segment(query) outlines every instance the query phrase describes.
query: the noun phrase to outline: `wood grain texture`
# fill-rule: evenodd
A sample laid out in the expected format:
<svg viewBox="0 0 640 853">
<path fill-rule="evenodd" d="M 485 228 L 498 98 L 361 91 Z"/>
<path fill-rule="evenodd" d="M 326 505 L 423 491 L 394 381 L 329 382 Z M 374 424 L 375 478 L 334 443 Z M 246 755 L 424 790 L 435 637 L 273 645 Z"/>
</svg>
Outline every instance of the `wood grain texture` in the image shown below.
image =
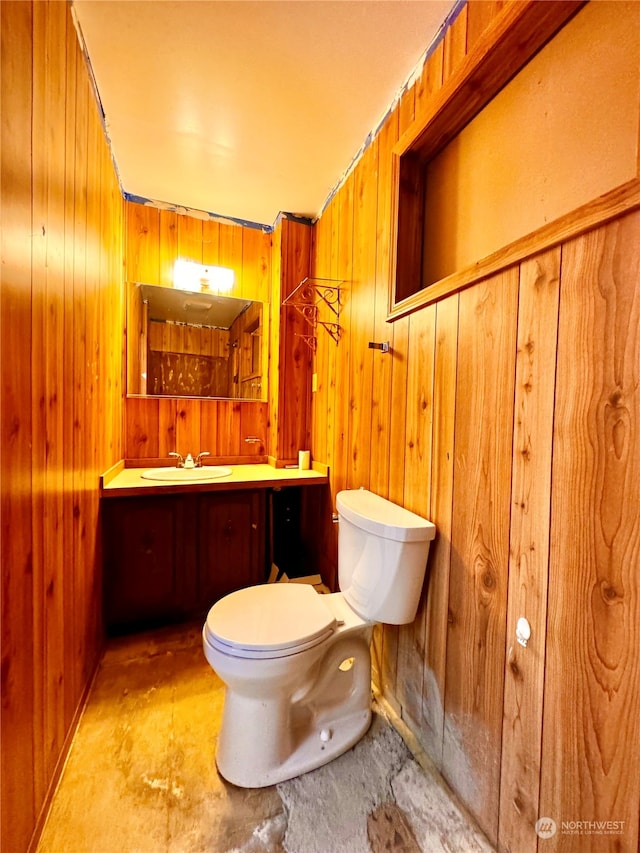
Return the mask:
<svg viewBox="0 0 640 853">
<path fill-rule="evenodd" d="M 506 4 L 466 53 L 467 3 L 444 35 L 443 85 L 435 94 L 423 119 L 414 123 L 400 138 L 396 147 L 396 152 L 404 152 L 411 148 L 428 157 L 441 149 L 506 83 L 569 19 L 584 4 L 579 0 L 558 0 L 551 4 L 540 4 L 532 0 Z"/>
<path fill-rule="evenodd" d="M 338 211 L 338 227 L 336 238 L 335 252 L 337 257 L 337 278 L 344 281 L 340 322 L 344 332 L 336 351 L 336 355 L 333 391 L 334 409 L 336 421 L 334 453 L 334 476 L 332 480 L 332 494 L 334 502 L 337 492 L 347 487 L 349 467 L 349 426 L 351 393 L 350 388 L 351 338 L 352 304 L 354 206 L 354 177 L 352 173 L 347 179 L 340 193 Z M 334 543 L 334 556 L 336 552 L 337 536 Z"/>
<path fill-rule="evenodd" d="M 391 435 L 395 436 L 405 436 L 408 357 L 409 339 L 409 321 L 393 324 L 394 339 L 391 392 Z M 403 456 L 397 452 L 396 447 L 390 468 L 389 499 L 397 503 L 402 503 L 404 492 L 405 465 Z M 404 93 L 398 108 L 398 132 L 401 136 L 414 119 L 415 113 L 415 86 Z M 394 243 L 392 233 L 391 262 L 394 262 Z"/>
<path fill-rule="evenodd" d="M 386 438 L 376 439 L 378 417 L 371 418 L 370 446 L 376 455 L 376 471 L 370 473 L 370 487 L 384 490 L 388 470 L 388 497 L 401 505 L 414 479 L 405 442 L 411 399 L 407 392 L 415 346 L 409 327 L 427 304 L 435 304 L 430 516 L 438 528 L 429 559 L 430 574 L 424 612 L 424 655 L 409 676 L 413 684 L 422 679 L 422 719 L 414 720 L 413 695 L 403 696 L 406 643 L 399 649 L 399 629 L 387 625 L 374 636 L 375 676 L 386 701 L 407 720 L 429 756 L 442 766 L 457 794 L 473 807 L 501 850 L 537 849 L 529 843 L 539 783 L 542 689 L 533 687 L 544 654 L 545 552 L 544 505 L 549 509 L 552 472 L 555 491 L 569 489 L 556 525 L 563 554 L 572 559 L 569 532 L 562 534 L 565 512 L 572 515 L 572 541 L 578 540 L 583 523 L 591 530 L 598 501 L 578 490 L 591 468 L 581 462 L 572 487 L 569 442 L 563 471 L 556 474 L 548 408 L 554 399 L 555 330 L 554 291 L 559 251 L 566 273 L 566 240 L 618 219 L 639 206 L 637 180 L 529 237 L 526 245 L 504 247 L 489 260 L 463 272 L 452 287 L 447 279 L 433 287 L 434 295 L 394 314 L 390 387 L 378 389 L 375 361 L 371 411 L 389 409 L 388 460 L 383 460 Z M 540 812 L 578 819 L 574 803 L 598 799 L 599 807 L 614 821 L 616 802 L 631 805 L 630 832 L 620 848 L 637 843 L 637 738 L 631 734 L 638 707 L 636 663 L 625 657 L 617 695 L 612 693 L 613 725 L 608 726 L 605 696 L 594 691 L 589 669 L 593 657 L 586 591 L 579 592 L 580 611 L 574 611 L 575 572 L 565 577 L 565 565 L 558 559 L 548 596 L 557 597 L 553 669 L 545 673 L 545 713 Z M 452 97 L 466 101 L 469 67 L 517 17 L 535 16 L 534 25 L 523 27 L 523 44 L 539 35 L 552 16 L 570 16 L 579 4 L 474 4 L 466 10 L 466 59 L 458 49 L 442 88 L 438 89 L 445 47 L 441 41 L 417 82 L 405 92 L 386 122 L 397 123 L 401 147 L 417 130 L 407 130 L 415 117 L 433 115 Z M 336 429 L 327 449 L 333 496 L 347 481 L 351 461 L 344 448 L 349 419 L 350 365 L 355 343 L 350 290 L 345 285 L 344 333 L 334 361 L 315 362 L 332 393 L 314 395 L 313 423 Z M 353 172 L 330 203 L 330 224 L 317 226 L 316 259 L 349 280 L 353 258 L 363 254 L 358 230 L 353 230 L 354 178 Z M 581 435 L 580 460 L 596 444 L 585 431 L 583 388 L 600 377 L 602 353 L 621 332 L 594 339 L 580 353 L 575 389 L 569 376 L 563 379 L 567 399 L 574 401 L 565 413 L 567 435 Z M 600 327 L 603 300 L 581 294 L 578 273 L 566 309 L 566 336 L 577 351 L 590 337 L 570 330 L 574 303 L 583 300 L 578 315 Z M 517 673 L 506 658 L 517 612 L 524 606 L 532 615 L 536 640 L 516 654 Z M 628 234 L 616 240 L 618 254 L 601 254 L 616 268 L 636 277 L 637 251 Z M 637 578 L 628 573 L 637 561 L 635 536 L 627 575 L 614 586 L 636 626 Z M 608 776 L 598 768 L 598 746 L 611 755 L 617 730 L 632 745 L 626 765 L 614 763 Z M 378 222 L 384 220 L 383 135 L 394 133 L 385 125 L 378 137 Z M 596 695 L 594 718 L 583 734 L 572 710 L 574 684 L 582 701 L 581 719 L 588 719 L 590 695 Z M 384 295 L 376 282 L 375 300 L 358 322 L 378 330 L 378 299 Z M 593 250 L 587 283 L 598 263 L 607 282 L 609 263 Z M 524 431 L 531 435 L 530 461 L 517 450 Z M 555 849 L 581 849 L 576 840 L 558 836 Z M 317 541 L 331 543 L 332 527 L 327 517 Z M 462 24 L 446 45 L 449 57 L 462 34 Z M 511 489 L 526 495 L 525 508 L 512 503 Z M 597 650 L 607 650 L 604 631 L 597 630 Z M 384 242 L 378 241 L 378 260 L 384 264 Z M 573 665 L 569 691 L 564 674 Z M 327 562 L 335 566 L 335 544 Z M 628 640 L 638 645 L 634 626 Z M 631 505 L 636 493 L 627 485 Z M 595 839 L 581 840 L 596 849 Z M 527 551 L 535 537 L 536 552 Z"/>
<path fill-rule="evenodd" d="M 269 329 L 268 376 L 268 398 L 269 412 L 267 436 L 267 451 L 272 458 L 276 457 L 280 416 L 279 409 L 280 342 L 282 319 L 284 310 L 281 306 L 282 294 L 281 272 L 282 230 L 279 223 L 272 234 L 271 245 L 270 312 L 271 319 Z"/>
<path fill-rule="evenodd" d="M 473 0 L 467 4 L 467 21 L 466 48 L 467 52 L 471 49 L 489 26 L 505 5 L 506 0 Z"/>
<path fill-rule="evenodd" d="M 377 183 L 378 175 L 378 146 L 376 141 L 371 144 L 358 164 L 354 173 L 353 266 L 350 297 L 351 309 L 351 355 L 349 365 L 349 388 L 350 411 L 348 423 L 349 463 L 347 478 L 347 488 L 368 488 L 371 468 L 375 461 L 371 459 L 371 440 L 373 357 L 375 352 L 367 346 L 372 339 L 373 323 L 369 307 L 375 304 Z"/>
<path fill-rule="evenodd" d="M 127 203 L 126 208 L 127 233 L 126 252 L 127 275 L 130 281 L 135 282 L 152 284 L 160 281 L 159 258 L 160 245 L 158 237 L 160 230 L 160 214 L 166 213 L 150 206 Z"/>
<path fill-rule="evenodd" d="M 264 438 L 266 435 L 268 415 L 268 408 L 266 403 L 261 403 L 251 406 L 245 406 L 240 408 L 240 435 L 245 436 L 239 455 L 247 455 L 251 457 L 264 457 L 266 454 L 266 444 Z M 253 441 L 254 438 L 260 438 L 258 442 Z M 252 440 L 247 442 L 246 437 Z"/>
<path fill-rule="evenodd" d="M 65 41 L 66 49 L 65 121 L 65 150 L 64 185 L 65 201 L 64 224 L 64 318 L 63 375 L 66 379 L 63 403 L 63 432 L 62 441 L 68 461 L 69 451 L 65 449 L 74 446 L 74 360 L 76 343 L 74 337 L 75 219 L 76 193 L 76 139 L 77 125 L 76 90 L 78 53 L 73 39 L 67 37 Z M 64 717 L 67 726 L 71 727 L 82 688 L 77 670 L 73 665 L 75 647 L 76 625 L 74 617 L 75 579 L 73 573 L 66 572 L 63 621 L 65 658 L 65 669 L 71 675 L 64 680 Z M 68 559 L 74 552 L 74 465 L 63 464 L 63 505 L 62 517 L 64 558 Z"/>
<path fill-rule="evenodd" d="M 64 346 L 63 308 L 64 304 L 64 216 L 65 212 L 64 183 L 58 176 L 65 174 L 65 114 L 58 108 L 66 94 L 66 15 L 62 9 L 47 8 L 44 51 L 55 71 L 48 71 L 49 85 L 36 81 L 45 93 L 43 121 L 47 129 L 43 136 L 45 173 L 48 177 L 41 222 L 46 233 L 46 261 L 40 282 L 43 289 L 43 353 L 57 353 L 58 357 L 50 359 L 45 372 L 40 411 L 44 413 L 44 495 L 43 552 L 44 556 L 42 634 L 45 649 L 44 664 L 44 695 L 48 698 L 44 705 L 44 742 L 46 779 L 51 778 L 63 746 L 66 729 L 72 720 L 65 720 L 64 665 L 65 644 L 57 641 L 59 631 L 64 624 L 65 581 L 63 539 L 63 407 L 66 394 L 61 356 Z"/>
<path fill-rule="evenodd" d="M 270 303 L 272 297 L 269 291 L 272 274 L 271 236 L 255 229 L 194 218 L 169 211 L 160 211 L 152 207 L 126 202 L 126 258 L 127 280 L 172 287 L 174 261 L 179 257 L 200 262 L 228 266 L 234 270 L 235 280 L 231 295 Z M 272 426 L 267 424 L 264 414 L 265 404 L 238 402 L 237 418 L 218 424 L 217 415 L 228 411 L 215 400 L 192 400 L 177 411 L 175 402 L 129 397 L 125 401 L 125 457 L 130 458 L 159 458 L 174 450 L 184 453 L 215 447 L 218 461 L 239 457 L 254 458 L 259 447 L 264 455 L 269 444 Z M 258 444 L 248 444 L 243 441 L 248 436 L 226 432 L 227 427 L 241 429 L 244 422 L 261 430 Z M 162 344 L 175 352 L 192 351 L 196 346 L 193 340 L 188 341 L 175 330 L 174 338 Z M 278 321 L 279 314 L 267 307 L 270 341 L 272 345 L 274 332 L 279 337 Z M 212 356 L 221 357 L 220 345 L 211 342 Z M 258 405 L 256 416 L 246 413 L 243 409 Z M 267 362 L 267 339 L 264 340 L 263 363 Z M 135 319 L 129 316 L 129 326 L 135 326 Z M 181 439 L 190 446 L 175 445 Z M 128 333 L 136 333 L 129 327 Z"/>
<path fill-rule="evenodd" d="M 487 16 L 483 32 L 479 34 L 480 23 L 475 25 L 474 46 L 467 49 L 467 29 L 469 4 L 463 6 L 444 34 L 442 86 L 427 105 L 422 103 L 416 119 L 394 148 L 394 223 L 392 277 L 394 283 L 392 308 L 415 295 L 447 270 L 439 268 L 439 249 L 451 252 L 456 241 L 436 241 L 433 247 L 428 246 L 428 236 L 435 226 L 424 209 L 427 185 L 438 187 L 427 167 L 442 150 L 489 102 L 571 16 L 581 3 L 561 2 L 545 5 L 522 2 L 509 4 Z"/>
<path fill-rule="evenodd" d="M 85 423 L 88 439 L 85 444 L 84 483 L 86 498 L 86 513 L 90 526 L 84 539 L 84 566 L 94 569 L 82 577 L 80 603 L 86 618 L 78 639 L 84 649 L 100 649 L 102 639 L 101 624 L 101 545 L 98 534 L 99 498 L 95 483 L 100 471 L 99 434 L 103 411 L 101 395 L 102 385 L 98 361 L 101 344 L 102 320 L 99 300 L 102 226 L 101 217 L 101 184 L 102 174 L 99 151 L 105 140 L 100 120 L 88 123 L 87 197 L 86 308 L 85 313 L 86 335 L 85 355 L 87 372 L 85 386 L 86 400 Z M 82 683 L 89 683 L 96 664 L 86 655 L 81 660 Z M 114 328 L 104 333 L 115 334 Z"/>
<path fill-rule="evenodd" d="M 454 295 L 436 306 L 436 322 L 433 392 L 433 431 L 431 457 L 431 480 L 430 503 L 426 516 L 437 526 L 436 540 L 431 544 L 428 568 L 423 669 L 422 715 L 417 732 L 421 743 L 439 768 L 441 764 L 444 732 L 444 707 L 447 645 L 449 588 L 453 507 L 453 484 L 458 328 L 458 296 Z"/>
<path fill-rule="evenodd" d="M 393 327 L 386 322 L 388 303 L 388 288 L 391 254 L 391 219 L 392 215 L 391 180 L 392 167 L 391 150 L 398 136 L 397 111 L 383 127 L 378 138 L 378 175 L 377 198 L 376 248 L 375 305 L 374 309 L 372 339 L 377 342 L 389 341 L 391 349 L 390 354 L 373 351 L 373 363 L 371 413 L 371 468 L 369 485 L 372 491 L 384 497 L 388 497 L 391 429 L 390 393 L 394 353 Z"/>
<path fill-rule="evenodd" d="M 175 262 L 178 258 L 178 225 L 179 215 L 174 211 L 159 210 L 158 214 L 159 218 L 159 257 L 158 284 L 165 286 L 173 286 L 173 279 Z M 202 222 L 202 263 L 218 263 L 218 231 L 212 232 L 213 225 L 218 229 L 218 223 Z M 215 257 L 208 256 L 208 251 L 210 247 L 210 242 L 215 245 Z M 156 283 L 154 278 L 152 283 Z"/>
<path fill-rule="evenodd" d="M 22 3 L 3 3 L 0 8 L 2 112 L 0 116 L 2 204 L 0 208 L 0 235 L 2 255 L 0 301 L 2 384 L 1 522 L 2 538 L 2 712 L 0 717 L 3 748 L 1 752 L 2 849 L 25 849 L 34 827 L 37 811 L 33 785 L 34 759 L 33 731 L 34 709 L 34 687 L 32 675 L 32 638 L 33 626 L 31 448 L 32 423 L 30 354 L 32 329 L 31 296 L 32 272 L 30 263 L 25 263 L 31 254 L 33 176 L 31 170 L 32 56 L 33 21 L 31 5 Z"/>
<path fill-rule="evenodd" d="M 419 289 L 423 278 L 422 271 L 422 249 L 424 238 L 425 182 L 422 160 L 416 155 L 408 153 L 401 157 L 394 155 L 394 184 L 398 187 L 394 206 L 397 213 L 395 264 L 395 302 L 400 302 L 409 297 Z"/>
<path fill-rule="evenodd" d="M 443 82 L 450 78 L 454 72 L 458 69 L 465 57 L 467 52 L 467 26 L 469 10 L 469 2 L 461 8 L 459 13 L 446 31 L 443 43 L 443 67 L 442 76 Z"/>
<path fill-rule="evenodd" d="M 444 41 L 440 40 L 435 46 L 424 64 L 422 72 L 414 87 L 415 101 L 415 119 L 420 120 L 428 110 L 431 98 L 441 87 L 443 80 L 444 46 Z"/>
<path fill-rule="evenodd" d="M 405 462 L 402 450 L 406 427 L 406 409 L 409 342 L 409 319 L 393 324 L 393 341 L 390 396 L 390 450 L 388 499 L 401 505 L 404 497 Z M 400 627 L 386 625 L 383 629 L 383 640 L 381 660 L 381 688 L 385 698 L 399 715 L 402 707 L 396 697 L 397 669 Z M 416 98 L 415 87 L 411 87 L 403 95 L 398 107 L 387 121 L 393 122 L 397 120 L 398 134 L 402 134 L 414 119 Z M 394 263 L 395 241 L 395 231 L 391 229 L 391 248 L 390 262 Z M 394 201 L 392 193 L 392 206 Z"/>
<path fill-rule="evenodd" d="M 402 95 L 398 105 L 399 139 L 403 138 L 404 134 L 408 132 L 410 127 L 412 127 L 415 119 L 416 89 L 415 85 L 408 88 Z"/>
<path fill-rule="evenodd" d="M 285 307 L 281 313 L 282 323 L 280 338 L 280 366 L 278 378 L 279 384 L 277 451 L 276 458 L 292 461 L 297 460 L 298 449 L 310 449 L 312 351 L 300 336 L 309 334 L 310 328 L 295 308 Z M 281 298 L 285 299 L 310 272 L 311 229 L 304 224 L 284 219 L 281 224 L 282 232 L 280 276 L 281 280 Z M 324 330 L 317 329 L 317 335 Z"/>
<path fill-rule="evenodd" d="M 91 94 L 82 62 L 79 58 L 76 63 L 76 120 L 74 161 L 75 183 L 73 261 L 73 311 L 70 324 L 73 334 L 73 442 L 71 455 L 73 500 L 73 570 L 71 582 L 73 586 L 73 668 L 79 692 L 82 684 L 82 662 L 86 653 L 84 646 L 84 622 L 86 618 L 84 592 L 86 573 L 81 569 L 85 564 L 85 547 L 91 519 L 86 497 L 86 469 L 87 444 L 92 438 L 88 433 L 86 418 L 88 373 L 87 368 L 87 217 L 89 141 L 88 131 L 90 111 L 92 106 Z M 122 405 L 117 408 L 122 415 Z"/>
<path fill-rule="evenodd" d="M 431 495 L 431 478 L 434 358 L 436 313 L 434 305 L 430 309 L 410 317 L 409 334 L 409 349 L 406 396 L 405 445 L 405 471 L 403 505 L 408 509 L 424 517 L 429 512 Z"/>
<path fill-rule="evenodd" d="M 445 771 L 468 802 L 477 802 L 468 778 L 477 783 L 484 820 L 496 827 L 498 797 L 503 801 L 499 842 L 505 849 L 518 849 L 523 823 L 530 827 L 536 794 L 534 763 L 521 775 L 522 817 L 508 816 L 516 795 L 509 781 L 532 755 L 514 744 L 540 737 L 533 707 L 515 716 L 522 684 L 510 692 L 514 669 L 505 664 L 506 630 L 517 608 L 518 551 L 532 534 L 510 519 L 511 489 L 533 477 L 529 500 L 550 500 L 541 483 L 552 474 L 549 623 L 539 812 L 567 820 L 611 819 L 625 822 L 621 836 L 559 836 L 544 848 L 581 851 L 637 849 L 639 767 L 637 724 L 640 684 L 638 669 L 638 370 L 638 214 L 563 245 L 557 395 L 552 469 L 548 439 L 539 444 L 540 469 L 525 476 L 509 422 L 512 403 L 537 392 L 519 386 L 522 368 L 543 353 L 527 351 L 524 330 L 538 322 L 549 355 L 553 330 L 545 298 L 532 287 L 530 264 L 523 265 L 518 315 L 508 254 L 502 256 L 489 284 L 475 280 L 461 296 L 461 327 L 457 335 L 457 296 L 435 306 L 431 513 L 439 529 L 421 632 L 425 652 L 408 678 L 423 682 L 422 715 L 430 714 L 429 669 L 441 679 L 444 654 L 446 713 L 469 709 L 458 751 L 452 724 L 445 731 Z M 99 628 L 98 471 L 122 455 L 121 311 L 122 205 L 66 5 L 42 3 L 37 10 L 35 32 L 31 5 L 2 3 L 3 168 L 3 235 L 13 266 L 3 265 L 3 436 L 14 454 L 3 458 L 3 490 L 8 469 L 12 493 L 3 492 L 3 534 L 11 521 L 11 539 L 3 557 L 3 804 L 13 819 L 3 822 L 3 849 L 24 850 L 64 751 L 70 718 L 96 660 Z M 376 203 L 355 214 L 362 177 L 351 176 L 333 200 L 323 253 L 325 268 L 345 278 L 344 339 L 326 353 L 325 400 L 332 413 L 314 413 L 314 423 L 327 422 L 327 457 L 332 459 L 332 490 L 349 481 L 353 449 L 376 448 L 376 485 L 401 504 L 418 487 L 403 439 L 412 420 L 407 390 L 418 350 L 409 317 L 394 323 L 390 386 L 356 373 L 363 329 L 377 329 L 383 244 L 375 253 L 375 300 L 352 301 L 353 270 L 367 268 L 373 249 L 362 246 L 364 214 L 377 230 L 385 215 L 379 137 Z M 177 440 L 215 442 L 219 450 L 242 451 L 242 435 L 262 430 L 278 444 L 278 399 L 267 414 L 263 404 L 215 403 L 205 411 L 174 401 L 145 401 L 144 411 L 133 401 L 127 436 L 144 456 L 165 455 Z M 160 236 L 152 247 L 144 222 L 137 226 L 143 246 L 134 251 L 135 265 L 163 278 L 178 250 L 178 214 L 144 212 Z M 243 235 L 202 222 L 201 251 L 241 264 L 243 291 L 260 266 Z M 380 668 L 385 690 L 400 710 L 398 672 L 405 672 L 397 631 L 384 628 Z M 390 411 L 389 439 L 375 439 L 378 418 L 371 417 L 368 438 L 350 442 L 350 401 L 354 392 L 360 404 Z M 431 586 L 444 532 L 450 512 L 451 576 Z M 411 88 L 395 114 L 400 128 L 432 99 Z M 586 230 L 623 211 L 592 209 Z M 336 539 L 326 506 L 322 505 L 323 543 Z M 278 254 L 296 266 L 295 248 L 278 244 Z M 426 743 L 428 725 L 406 712 Z M 450 608 L 448 646 L 442 642 L 442 620 Z M 64 158 L 58 140 L 48 145 L 52 129 L 65 139 Z M 30 641 L 35 636 L 50 641 L 46 653 Z M 517 331 L 526 347 L 515 361 Z M 529 252 L 543 248 L 535 234 Z M 528 675 L 522 654 L 516 664 Z M 536 419 L 549 401 L 536 405 Z M 545 381 L 538 392 L 551 394 Z"/>
<path fill-rule="evenodd" d="M 442 768 L 446 779 L 450 781 L 494 844 L 497 837 L 502 719 L 509 526 L 511 452 L 518 285 L 518 268 L 499 275 L 460 296 L 454 463 L 453 511 L 445 704 L 445 729 Z"/>
<path fill-rule="evenodd" d="M 335 364 L 339 345 L 327 334 L 321 332 L 317 338 L 317 348 L 314 356 L 312 369 L 316 384 L 312 393 L 311 456 L 313 460 L 319 460 L 331 467 L 333 455 L 336 420 L 333 414 L 335 381 Z M 327 585 L 332 589 L 337 589 L 336 568 L 334 557 L 335 525 L 318 523 L 322 519 L 330 519 L 333 511 L 331 492 L 329 488 L 302 490 L 301 503 L 301 533 L 303 541 L 312 544 L 308 549 L 309 571 L 320 574 Z M 317 277 L 334 279 L 338 276 L 335 271 L 336 259 L 331 251 L 333 235 L 337 229 L 338 209 L 332 199 L 313 231 L 312 274 Z M 328 306 L 321 302 L 317 318 L 334 323 L 337 317 Z"/>
<path fill-rule="evenodd" d="M 329 446 L 332 442 L 328 434 L 329 426 L 333 424 L 332 410 L 329 400 L 329 361 L 331 348 L 337 346 L 328 334 L 317 335 L 317 347 L 312 360 L 312 370 L 317 382 L 312 392 L 315 401 L 312 407 L 311 438 L 311 457 L 328 463 Z M 323 214 L 313 231 L 312 276 L 328 279 L 332 278 L 331 269 L 331 237 L 333 206 L 330 206 Z M 333 321 L 332 313 L 328 306 L 321 303 L 318 308 L 318 318 L 322 320 Z"/>
<path fill-rule="evenodd" d="M 254 290 L 253 282 L 247 282 L 248 289 L 245 285 L 245 273 L 243 263 L 243 240 L 246 229 L 240 226 L 220 222 L 219 229 L 219 253 L 218 262 L 221 266 L 228 267 L 234 270 L 235 277 L 231 295 L 238 297 L 248 297 Z"/>
<path fill-rule="evenodd" d="M 397 304 L 389 314 L 388 320 L 396 320 L 454 293 L 470 287 L 505 268 L 523 261 L 547 249 L 553 248 L 600 225 L 640 208 L 640 179 L 635 178 L 624 184 L 504 247 L 464 269 L 449 275 Z"/>
<path fill-rule="evenodd" d="M 431 310 L 425 311 L 411 318 L 409 332 L 409 350 L 406 405 L 405 462 L 404 492 L 402 505 L 425 518 L 428 514 L 431 497 L 431 465 L 433 426 L 433 396 L 435 329 L 436 310 L 434 305 Z M 400 626 L 398 634 L 398 644 L 395 694 L 403 709 L 403 716 L 415 726 L 420 726 L 422 717 L 423 663 L 425 652 L 425 622 L 427 586 L 425 582 L 416 618 L 412 624 Z"/>
<path fill-rule="evenodd" d="M 177 257 L 184 260 L 192 261 L 198 263 L 202 263 L 203 259 L 203 223 L 201 219 L 196 219 L 190 216 L 177 215 Z M 160 251 L 160 243 L 158 242 L 156 251 L 159 257 Z M 233 228 L 233 233 L 239 229 Z M 231 230 L 232 226 L 226 226 Z M 242 237 L 240 235 L 240 247 Z M 234 287 L 238 284 L 234 281 Z M 233 261 L 237 260 L 234 256 Z M 225 266 L 230 264 L 224 263 Z"/>
<path fill-rule="evenodd" d="M 640 271 L 640 213 L 635 213 L 563 246 L 562 263 L 552 490 L 548 625 L 540 813 L 562 821 L 624 821 L 620 834 L 605 836 L 583 832 L 570 836 L 558 834 L 545 843 L 550 850 L 574 851 L 637 850 L 640 764 L 639 714 L 640 687 L 638 567 L 640 560 L 640 302 L 638 286 Z"/>
<path fill-rule="evenodd" d="M 47 200 L 49 176 L 46 167 L 46 78 L 42 62 L 33 68 L 32 140 L 31 145 L 33 167 L 32 232 L 35 236 L 32 245 L 32 286 L 31 301 L 32 333 L 31 340 L 32 466 L 31 476 L 32 484 L 33 608 L 33 644 L 42 649 L 45 635 L 44 622 L 45 607 L 44 572 L 45 568 L 44 539 L 46 441 L 45 429 L 46 425 L 45 391 L 46 371 L 44 340 L 45 322 L 45 292 L 44 283 L 47 253 Z M 37 802 L 43 802 L 46 790 L 46 780 L 50 771 L 47 765 L 46 734 L 45 663 L 44 654 L 33 658 L 34 718 L 34 795 Z M 46 55 L 47 16 L 48 6 L 44 3 L 33 7 L 33 50 L 35 55 Z"/>
<path fill-rule="evenodd" d="M 184 448 L 193 454 L 193 448 L 199 448 L 196 453 L 203 449 L 202 444 L 200 425 L 201 404 L 199 400 L 185 399 L 180 399 L 176 401 L 176 446 Z"/>
<path fill-rule="evenodd" d="M 3 221 L 2 315 L 3 377 L 2 435 L 11 453 L 3 453 L 3 654 L 2 848 L 24 851 L 41 822 L 67 750 L 71 732 L 100 651 L 100 546 L 98 534 L 98 472 L 122 456 L 122 200 L 67 4 L 41 2 L 2 5 L 2 214 L 11 217 L 8 229 Z"/>
<path fill-rule="evenodd" d="M 539 815 L 538 809 L 544 684 L 550 511 L 550 489 L 560 267 L 560 250 L 551 250 L 521 265 L 520 274 L 514 416 L 506 655 L 500 803 L 499 840 L 504 839 L 504 848 L 515 852 L 536 849 L 535 824 Z M 532 637 L 526 649 L 517 643 L 515 635 L 517 620 L 524 616 L 531 625 Z"/>
<path fill-rule="evenodd" d="M 270 234 L 252 228 L 245 228 L 243 232 L 242 255 L 243 283 L 245 291 L 242 295 L 265 303 L 269 302 L 271 243 Z"/>
</svg>

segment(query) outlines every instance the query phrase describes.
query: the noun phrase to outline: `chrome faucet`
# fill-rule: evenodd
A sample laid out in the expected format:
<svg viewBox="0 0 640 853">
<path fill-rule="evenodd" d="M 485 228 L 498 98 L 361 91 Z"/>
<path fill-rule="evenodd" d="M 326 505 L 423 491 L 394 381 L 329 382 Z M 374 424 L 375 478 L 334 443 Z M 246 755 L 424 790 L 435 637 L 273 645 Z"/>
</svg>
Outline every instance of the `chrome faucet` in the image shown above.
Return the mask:
<svg viewBox="0 0 640 853">
<path fill-rule="evenodd" d="M 188 453 L 185 458 L 179 453 L 172 451 L 168 455 L 172 457 L 176 457 L 176 468 L 186 468 L 188 469 L 202 467 L 203 465 L 203 458 L 212 455 L 207 451 L 201 451 L 194 459 L 191 453 Z"/>
<path fill-rule="evenodd" d="M 172 457 L 176 457 L 177 458 L 176 465 L 177 468 L 184 468 L 184 460 L 182 456 L 182 455 L 176 452 L 169 452 L 168 456 Z"/>
</svg>

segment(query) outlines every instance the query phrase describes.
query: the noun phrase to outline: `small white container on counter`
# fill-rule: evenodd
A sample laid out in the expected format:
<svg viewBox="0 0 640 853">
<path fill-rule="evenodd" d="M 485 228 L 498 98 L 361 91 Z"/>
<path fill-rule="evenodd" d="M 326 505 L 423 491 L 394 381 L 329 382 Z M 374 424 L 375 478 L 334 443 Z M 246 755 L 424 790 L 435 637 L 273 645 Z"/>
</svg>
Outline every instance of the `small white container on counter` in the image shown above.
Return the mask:
<svg viewBox="0 0 640 853">
<path fill-rule="evenodd" d="M 310 470 L 310 451 L 306 450 L 300 450 L 298 454 L 298 466 L 300 470 Z"/>
</svg>

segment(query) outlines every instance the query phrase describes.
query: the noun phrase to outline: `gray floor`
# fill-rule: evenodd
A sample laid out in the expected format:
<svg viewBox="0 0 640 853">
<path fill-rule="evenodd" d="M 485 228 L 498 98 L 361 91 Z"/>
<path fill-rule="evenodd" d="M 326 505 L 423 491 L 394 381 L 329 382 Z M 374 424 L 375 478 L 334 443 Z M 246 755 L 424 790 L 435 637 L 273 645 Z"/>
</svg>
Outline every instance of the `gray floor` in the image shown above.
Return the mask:
<svg viewBox="0 0 640 853">
<path fill-rule="evenodd" d="M 228 784 L 216 772 L 214 755 L 225 690 L 202 656 L 199 626 L 140 635 L 109 644 L 76 735 L 37 853 L 232 853 L 380 853 L 384 850 L 465 853 L 492 849 L 457 807 L 438 778 L 420 769 L 398 734 L 378 712 L 370 731 L 355 748 L 323 768 L 272 788 L 245 791 Z"/>
</svg>

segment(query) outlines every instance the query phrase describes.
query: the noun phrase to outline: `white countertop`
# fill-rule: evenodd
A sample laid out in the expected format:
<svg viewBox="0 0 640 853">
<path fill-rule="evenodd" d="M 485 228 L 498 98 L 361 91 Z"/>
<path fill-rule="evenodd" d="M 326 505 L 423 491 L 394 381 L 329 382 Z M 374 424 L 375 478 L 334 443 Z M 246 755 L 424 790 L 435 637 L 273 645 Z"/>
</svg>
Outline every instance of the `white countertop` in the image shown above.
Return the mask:
<svg viewBox="0 0 640 853">
<path fill-rule="evenodd" d="M 328 483 L 328 478 L 324 466 L 318 465 L 322 470 L 301 470 L 297 468 L 277 468 L 265 463 L 229 465 L 232 474 L 222 477 L 217 477 L 209 480 L 181 483 L 142 479 L 141 474 L 147 469 L 143 467 L 123 468 L 115 474 L 112 469 L 100 478 L 101 497 L 121 497 L 148 494 L 157 494 L 236 490 L 243 488 L 265 488 L 292 485 L 310 485 Z"/>
</svg>

